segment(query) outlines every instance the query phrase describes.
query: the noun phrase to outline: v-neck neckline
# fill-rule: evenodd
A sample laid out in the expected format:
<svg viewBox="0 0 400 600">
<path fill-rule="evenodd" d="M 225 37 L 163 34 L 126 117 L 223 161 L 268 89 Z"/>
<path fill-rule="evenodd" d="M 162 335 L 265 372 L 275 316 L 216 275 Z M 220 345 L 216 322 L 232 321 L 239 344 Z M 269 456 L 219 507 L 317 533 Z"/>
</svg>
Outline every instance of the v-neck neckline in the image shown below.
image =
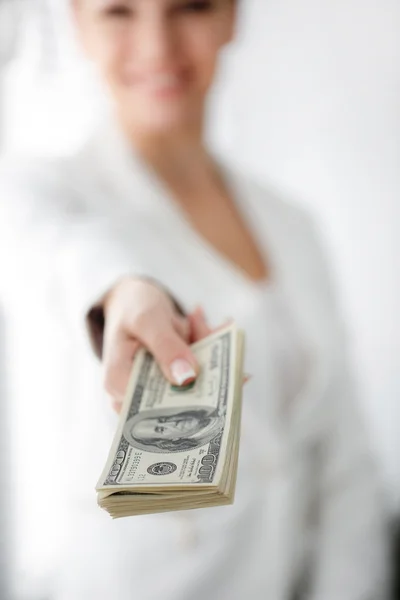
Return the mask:
<svg viewBox="0 0 400 600">
<path fill-rule="evenodd" d="M 209 149 L 213 161 L 243 222 L 253 238 L 268 268 L 268 274 L 266 278 L 258 280 L 253 279 L 246 271 L 227 257 L 193 227 L 188 218 L 168 187 L 162 180 L 151 166 L 146 163 L 126 138 L 118 126 L 113 122 L 108 128 L 107 135 L 110 142 L 108 151 L 117 152 L 117 160 L 120 161 L 121 169 L 126 170 L 128 184 L 126 194 L 144 183 L 144 195 L 145 203 L 144 210 L 152 208 L 156 211 L 163 211 L 163 217 L 171 219 L 179 226 L 182 234 L 186 236 L 189 244 L 197 248 L 200 256 L 204 256 L 212 267 L 239 284 L 256 293 L 263 293 L 276 287 L 278 270 L 271 244 L 265 237 L 265 230 L 260 228 L 259 219 L 252 217 L 249 204 L 250 200 L 244 197 L 247 192 L 241 179 L 224 161 Z M 157 220 L 164 226 L 160 213 Z M 120 178 L 124 177 L 123 170 Z"/>
<path fill-rule="evenodd" d="M 266 248 L 265 239 L 261 239 L 261 233 L 257 229 L 250 217 L 249 212 L 246 208 L 246 201 L 242 197 L 240 187 L 229 169 L 214 154 L 212 157 L 227 189 L 242 220 L 256 243 L 258 248 L 268 267 L 269 274 L 266 278 L 258 280 L 253 279 L 245 270 L 231 260 L 220 251 L 200 233 L 193 226 L 182 208 L 176 200 L 171 192 L 154 170 L 141 159 L 133 149 L 132 159 L 138 166 L 145 179 L 154 186 L 152 193 L 156 198 L 158 207 L 162 206 L 168 214 L 180 227 L 182 234 L 186 236 L 190 245 L 194 245 L 207 260 L 232 279 L 256 293 L 261 293 L 276 288 L 276 270 L 271 250 Z"/>
</svg>

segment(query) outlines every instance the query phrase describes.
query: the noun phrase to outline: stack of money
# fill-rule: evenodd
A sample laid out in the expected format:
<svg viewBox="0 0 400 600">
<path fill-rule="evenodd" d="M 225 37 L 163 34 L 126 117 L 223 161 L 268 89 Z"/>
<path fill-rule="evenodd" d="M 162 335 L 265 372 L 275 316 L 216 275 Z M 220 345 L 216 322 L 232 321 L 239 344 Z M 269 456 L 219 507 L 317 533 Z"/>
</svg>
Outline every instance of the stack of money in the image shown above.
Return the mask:
<svg viewBox="0 0 400 600">
<path fill-rule="evenodd" d="M 200 367 L 200 374 L 193 384 L 181 388 L 170 385 L 150 354 L 142 349 L 136 356 L 118 427 L 107 462 L 97 486 L 98 504 L 114 518 L 153 513 L 209 507 L 233 503 L 238 459 L 243 375 L 243 358 L 244 334 L 233 324 L 191 346 Z"/>
</svg>

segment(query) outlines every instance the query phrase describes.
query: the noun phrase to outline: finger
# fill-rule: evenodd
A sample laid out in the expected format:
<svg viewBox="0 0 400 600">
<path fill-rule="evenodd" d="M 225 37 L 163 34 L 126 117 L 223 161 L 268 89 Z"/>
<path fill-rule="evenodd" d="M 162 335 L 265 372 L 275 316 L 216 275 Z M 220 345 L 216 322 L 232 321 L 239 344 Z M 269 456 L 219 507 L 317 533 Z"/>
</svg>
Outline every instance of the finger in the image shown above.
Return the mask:
<svg viewBox="0 0 400 600">
<path fill-rule="evenodd" d="M 196 379 L 199 369 L 197 362 L 188 345 L 182 338 L 174 328 L 170 319 L 166 319 L 161 315 L 156 317 L 142 322 L 140 333 L 138 331 L 138 337 L 143 344 L 155 358 L 165 377 L 172 383 L 179 386 L 185 385 L 192 382 Z"/>
<path fill-rule="evenodd" d="M 191 340 L 191 329 L 189 319 L 185 317 L 178 315 L 173 316 L 173 326 L 177 332 L 188 345 Z"/>
<path fill-rule="evenodd" d="M 122 410 L 123 403 L 117 400 L 112 400 L 112 406 L 114 411 L 115 411 L 119 416 Z"/>
<path fill-rule="evenodd" d="M 132 369 L 133 359 L 140 345 L 139 342 L 122 334 L 116 334 L 113 340 L 109 341 L 105 349 L 103 366 L 104 378 L 104 386 L 106 390 L 116 402 L 122 403 L 125 395 Z"/>
<path fill-rule="evenodd" d="M 208 336 L 212 333 L 212 329 L 208 326 L 204 312 L 201 307 L 197 307 L 194 312 L 190 314 L 188 318 L 189 320 L 191 332 L 191 342 L 194 343 L 200 341 Z"/>
</svg>

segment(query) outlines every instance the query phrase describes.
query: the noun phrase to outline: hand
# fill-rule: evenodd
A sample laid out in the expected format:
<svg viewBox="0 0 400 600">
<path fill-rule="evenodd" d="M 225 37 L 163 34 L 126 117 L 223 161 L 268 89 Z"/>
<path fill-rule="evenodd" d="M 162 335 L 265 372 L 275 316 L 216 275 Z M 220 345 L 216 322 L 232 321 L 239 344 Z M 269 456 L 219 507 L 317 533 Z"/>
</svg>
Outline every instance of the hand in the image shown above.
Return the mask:
<svg viewBox="0 0 400 600">
<path fill-rule="evenodd" d="M 113 406 L 116 411 L 120 411 L 130 375 L 135 354 L 141 346 L 145 346 L 155 358 L 166 378 L 175 385 L 184 385 L 194 380 L 199 373 L 199 366 L 188 345 L 204 338 L 212 332 L 206 323 L 203 311 L 199 308 L 187 317 L 180 316 L 177 311 L 171 298 L 157 285 L 141 279 L 127 278 L 117 284 L 104 300 L 105 325 L 103 353 L 104 386 L 113 399 Z"/>
</svg>

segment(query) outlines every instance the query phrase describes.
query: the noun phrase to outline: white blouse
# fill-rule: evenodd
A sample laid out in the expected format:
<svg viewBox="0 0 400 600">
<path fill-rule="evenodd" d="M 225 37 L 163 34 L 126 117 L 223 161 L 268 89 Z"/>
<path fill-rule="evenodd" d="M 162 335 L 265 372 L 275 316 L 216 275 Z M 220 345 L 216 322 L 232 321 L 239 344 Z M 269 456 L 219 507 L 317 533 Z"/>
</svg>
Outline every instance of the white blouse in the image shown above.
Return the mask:
<svg viewBox="0 0 400 600">
<path fill-rule="evenodd" d="M 51 505 L 57 485 L 65 506 L 64 515 L 54 522 L 54 536 L 64 549 L 55 562 L 45 561 L 51 600 L 134 600 L 244 600 L 289 600 L 296 584 L 312 569 L 306 600 L 377 600 L 384 587 L 384 550 L 381 500 L 377 478 L 345 365 L 341 324 L 316 235 L 307 215 L 228 169 L 226 174 L 238 206 L 272 268 L 272 283 L 255 284 L 194 233 L 159 182 L 134 161 L 116 135 L 104 135 L 76 156 L 23 170 L 8 168 L 0 178 L 0 242 L 6 245 L 4 255 L 16 258 L 12 274 L 21 273 L 22 289 L 44 289 L 40 305 L 68 325 L 63 334 L 65 376 L 50 401 L 62 405 L 62 428 L 53 430 L 54 453 L 46 453 L 46 471 L 52 478 L 30 480 L 32 498 L 40 497 L 40 510 Z M 234 506 L 141 517 L 113 521 L 96 506 L 94 487 L 104 463 L 118 422 L 103 391 L 99 363 L 90 350 L 83 322 L 88 310 L 119 277 L 130 273 L 148 275 L 166 286 L 187 311 L 202 303 L 210 325 L 217 326 L 231 316 L 246 330 L 245 370 L 253 377 L 245 386 L 237 491 Z M 12 292 L 15 281 L 3 287 Z M 30 314 L 41 314 L 30 304 Z"/>
</svg>

